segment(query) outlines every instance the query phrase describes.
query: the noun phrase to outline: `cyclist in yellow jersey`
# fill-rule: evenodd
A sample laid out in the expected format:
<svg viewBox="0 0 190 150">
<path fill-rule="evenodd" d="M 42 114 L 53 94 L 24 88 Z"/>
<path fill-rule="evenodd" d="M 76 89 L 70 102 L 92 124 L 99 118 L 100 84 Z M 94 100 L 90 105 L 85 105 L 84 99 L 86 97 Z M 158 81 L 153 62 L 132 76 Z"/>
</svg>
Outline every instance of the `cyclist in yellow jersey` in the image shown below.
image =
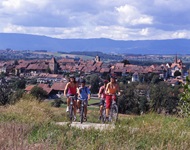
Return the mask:
<svg viewBox="0 0 190 150">
<path fill-rule="evenodd" d="M 118 92 L 119 95 L 120 93 L 119 86 L 116 81 L 116 77 L 112 75 L 110 78 L 110 81 L 107 85 L 105 90 L 106 98 L 106 120 L 108 120 L 109 112 L 112 100 L 113 98 L 116 102 L 116 93 Z"/>
</svg>

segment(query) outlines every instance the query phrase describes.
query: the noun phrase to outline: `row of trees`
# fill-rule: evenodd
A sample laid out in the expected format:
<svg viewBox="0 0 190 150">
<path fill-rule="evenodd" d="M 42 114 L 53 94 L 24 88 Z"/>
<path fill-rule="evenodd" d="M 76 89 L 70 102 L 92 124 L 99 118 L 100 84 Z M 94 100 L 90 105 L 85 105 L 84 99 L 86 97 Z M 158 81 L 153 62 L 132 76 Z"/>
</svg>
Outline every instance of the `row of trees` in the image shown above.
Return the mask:
<svg viewBox="0 0 190 150">
<path fill-rule="evenodd" d="M 126 114 L 138 114 L 145 113 L 150 111 L 154 111 L 159 113 L 163 113 L 174 114 L 180 110 L 188 115 L 190 111 L 190 99 L 189 101 L 190 85 L 189 87 L 190 80 L 188 79 L 186 85 L 182 87 L 181 85 L 173 86 L 169 85 L 165 82 L 160 80 L 156 75 L 150 75 L 147 79 L 147 81 L 143 80 L 143 82 L 136 82 L 128 83 L 130 77 L 124 77 L 118 78 L 118 82 L 123 92 L 121 96 L 118 99 L 119 112 Z M 10 82 L 6 81 L 6 79 L 2 77 L 0 80 L 0 105 L 13 104 L 21 98 L 23 93 L 24 93 L 24 89 L 26 85 L 26 81 L 24 79 L 18 80 L 18 79 Z M 87 84 L 91 85 L 91 93 L 97 93 L 101 84 L 103 80 L 108 78 L 108 76 L 101 77 L 95 74 L 93 75 L 86 76 Z M 31 91 L 31 94 L 37 98 L 40 101 L 47 97 L 47 93 L 43 89 L 38 87 L 34 87 Z M 180 95 L 182 90 L 184 91 L 182 95 Z"/>
<path fill-rule="evenodd" d="M 119 98 L 118 96 L 118 101 L 119 109 L 120 113 L 128 114 L 133 113 L 138 114 L 145 113 L 150 111 L 154 111 L 160 113 L 164 113 L 173 114 L 177 113 L 179 108 L 180 94 L 180 90 L 182 90 L 182 86 L 180 85 L 172 86 L 168 84 L 161 79 L 160 79 L 158 75 L 154 74 L 146 74 L 148 75 L 143 75 L 140 80 L 140 82 L 136 82 L 128 83 L 131 79 L 131 76 L 122 77 L 118 78 L 117 82 L 119 83 L 120 87 L 120 88 L 123 92 L 121 96 Z M 101 84 L 104 78 L 105 79 L 109 79 L 109 76 L 104 76 L 100 77 L 97 75 L 90 75 L 86 77 L 87 83 L 91 85 L 91 92 L 93 93 L 97 93 Z"/>
<path fill-rule="evenodd" d="M 14 79 L 7 81 L 5 77 L 0 77 L 0 105 L 14 104 L 23 96 L 25 87 L 26 87 L 26 80 L 24 79 Z M 42 89 L 42 88 L 35 86 L 31 91 L 31 95 L 32 95 L 38 99 L 40 101 L 46 98 L 47 98 L 47 92 Z"/>
<path fill-rule="evenodd" d="M 162 81 L 156 84 L 138 83 L 131 83 L 126 86 L 123 90 L 124 90 L 123 94 L 118 98 L 119 109 L 120 113 L 125 113 L 129 114 L 131 113 L 138 114 L 145 113 L 150 111 L 154 111 L 160 113 L 164 113 L 173 114 L 177 113 L 178 107 L 180 90 L 180 86 L 177 86 L 173 87 Z"/>
</svg>

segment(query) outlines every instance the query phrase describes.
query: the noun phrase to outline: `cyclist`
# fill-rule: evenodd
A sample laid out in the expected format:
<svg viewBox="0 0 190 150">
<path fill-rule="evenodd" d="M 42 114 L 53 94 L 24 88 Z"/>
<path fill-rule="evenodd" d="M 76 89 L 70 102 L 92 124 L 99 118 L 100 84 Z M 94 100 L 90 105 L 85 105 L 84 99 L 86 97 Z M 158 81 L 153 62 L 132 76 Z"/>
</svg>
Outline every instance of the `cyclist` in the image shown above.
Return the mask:
<svg viewBox="0 0 190 150">
<path fill-rule="evenodd" d="M 107 85 L 105 90 L 106 98 L 106 119 L 108 122 L 109 118 L 109 112 L 112 100 L 113 98 L 116 102 L 116 93 L 118 92 L 119 95 L 120 93 L 119 86 L 116 81 L 116 77 L 115 75 L 111 75 L 110 77 L 110 81 Z"/>
<path fill-rule="evenodd" d="M 98 98 L 100 98 L 100 105 L 99 103 L 100 107 L 100 111 L 99 114 L 100 112 L 99 120 L 101 120 L 103 107 L 105 103 L 105 97 L 106 99 L 105 90 L 106 86 L 108 82 L 108 80 L 104 80 L 104 85 L 100 87 L 98 95 Z"/>
<path fill-rule="evenodd" d="M 66 85 L 64 91 L 64 96 L 68 97 L 67 98 L 67 105 L 66 112 L 70 111 L 69 110 L 70 101 L 70 97 L 68 96 L 76 96 L 76 97 L 73 103 L 74 105 L 74 122 L 76 119 L 76 107 L 77 93 L 77 89 L 78 85 L 75 79 L 74 75 L 70 75 L 69 77 L 69 81 Z"/>
<path fill-rule="evenodd" d="M 86 105 L 84 107 L 84 121 L 87 121 L 87 110 L 88 100 L 90 100 L 90 92 L 89 88 L 85 85 L 86 81 L 83 79 L 82 78 L 80 82 L 81 84 L 81 85 L 78 89 L 78 97 L 77 104 L 79 109 L 80 107 L 81 102 L 80 104 L 81 101 L 86 101 Z"/>
</svg>

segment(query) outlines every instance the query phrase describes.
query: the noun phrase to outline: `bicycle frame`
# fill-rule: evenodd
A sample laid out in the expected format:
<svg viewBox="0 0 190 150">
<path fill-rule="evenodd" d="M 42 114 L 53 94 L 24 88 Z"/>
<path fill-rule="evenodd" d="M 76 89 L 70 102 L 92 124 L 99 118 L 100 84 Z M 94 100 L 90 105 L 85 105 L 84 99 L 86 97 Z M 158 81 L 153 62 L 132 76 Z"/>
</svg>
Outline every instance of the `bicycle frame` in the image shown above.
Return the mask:
<svg viewBox="0 0 190 150">
<path fill-rule="evenodd" d="M 111 103 L 111 105 L 109 113 L 109 122 L 116 122 L 118 118 L 118 108 L 117 104 L 115 100 L 115 95 L 109 95 L 112 96 Z M 102 121 L 103 123 L 106 122 L 106 100 L 105 103 L 103 107 L 102 114 Z"/>
<path fill-rule="evenodd" d="M 74 112 L 73 108 L 74 102 L 76 96 L 74 94 L 73 96 L 69 96 L 70 100 L 69 111 L 69 116 L 71 123 L 73 121 L 74 117 Z"/>
<path fill-rule="evenodd" d="M 113 98 L 112 101 L 110 111 L 110 117 L 109 121 L 112 122 L 117 122 L 118 116 L 118 107 L 115 100 Z"/>
<path fill-rule="evenodd" d="M 80 110 L 81 108 L 80 113 L 80 119 L 81 125 L 84 121 L 84 109 L 86 105 L 87 107 L 87 105 L 86 101 L 88 100 L 82 100 L 78 99 L 82 102 L 81 103 Z"/>
</svg>

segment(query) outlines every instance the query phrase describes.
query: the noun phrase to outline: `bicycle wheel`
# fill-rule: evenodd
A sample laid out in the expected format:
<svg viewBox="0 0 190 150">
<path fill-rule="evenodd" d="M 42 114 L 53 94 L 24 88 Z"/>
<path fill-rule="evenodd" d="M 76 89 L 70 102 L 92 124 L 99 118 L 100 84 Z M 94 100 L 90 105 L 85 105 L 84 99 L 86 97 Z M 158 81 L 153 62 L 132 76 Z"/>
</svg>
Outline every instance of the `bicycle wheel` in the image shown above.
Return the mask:
<svg viewBox="0 0 190 150">
<path fill-rule="evenodd" d="M 103 107 L 101 120 L 103 124 L 104 123 L 106 122 L 106 111 L 105 107 Z"/>
<path fill-rule="evenodd" d="M 117 123 L 118 115 L 118 107 L 115 103 L 111 108 L 111 117 L 110 121 L 115 123 L 116 121 Z"/>
<path fill-rule="evenodd" d="M 69 107 L 69 117 L 71 122 L 72 122 L 74 117 L 73 106 L 71 104 Z"/>
<path fill-rule="evenodd" d="M 81 122 L 81 124 L 83 123 L 84 120 L 83 120 L 84 119 L 84 105 L 83 104 L 81 105 L 81 112 L 80 112 L 80 122 Z M 82 102 L 83 103 L 83 102 Z"/>
</svg>

